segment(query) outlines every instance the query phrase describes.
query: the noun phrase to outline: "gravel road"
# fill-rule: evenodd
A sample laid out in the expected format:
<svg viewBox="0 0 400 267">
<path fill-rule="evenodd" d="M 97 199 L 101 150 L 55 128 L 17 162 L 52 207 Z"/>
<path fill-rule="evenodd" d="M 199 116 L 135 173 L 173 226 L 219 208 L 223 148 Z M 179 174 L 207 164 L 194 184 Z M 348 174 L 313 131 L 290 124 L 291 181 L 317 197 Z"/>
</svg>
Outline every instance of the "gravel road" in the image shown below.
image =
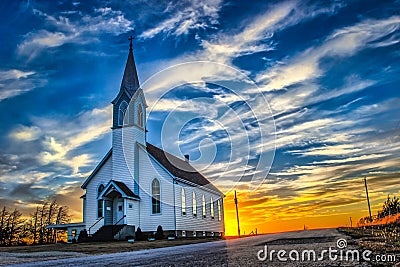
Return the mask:
<svg viewBox="0 0 400 267">
<path fill-rule="evenodd" d="M 355 243 L 348 237 L 341 234 L 335 229 L 322 229 L 320 230 L 313 230 L 273 234 L 203 243 L 162 248 L 147 250 L 79 257 L 73 258 L 43 261 L 39 259 L 34 262 L 18 264 L 13 266 L 126 266 L 286 266 L 371 266 L 370 262 L 353 260 L 349 255 L 348 261 L 344 256 L 342 261 L 339 260 L 341 249 L 346 256 L 346 251 L 357 249 Z M 336 254 L 338 259 L 332 261 L 326 253 L 323 260 L 308 260 L 308 254 L 305 254 L 305 261 L 301 261 L 302 253 L 305 250 L 314 250 L 316 253 L 316 258 L 320 257 L 322 250 L 330 248 L 339 250 Z M 268 250 L 268 257 L 272 249 L 276 251 L 273 255 L 272 261 L 267 257 L 264 261 L 258 259 L 257 253 L 263 259 L 266 247 Z M 342 249 L 337 248 L 337 240 L 342 238 L 347 241 L 347 245 Z M 286 263 L 278 260 L 277 252 L 284 249 L 287 253 L 280 258 L 287 259 Z M 289 256 L 296 259 L 296 253 L 290 250 L 296 250 L 299 254 L 300 261 L 290 259 Z M 362 254 L 360 249 L 360 259 Z"/>
</svg>

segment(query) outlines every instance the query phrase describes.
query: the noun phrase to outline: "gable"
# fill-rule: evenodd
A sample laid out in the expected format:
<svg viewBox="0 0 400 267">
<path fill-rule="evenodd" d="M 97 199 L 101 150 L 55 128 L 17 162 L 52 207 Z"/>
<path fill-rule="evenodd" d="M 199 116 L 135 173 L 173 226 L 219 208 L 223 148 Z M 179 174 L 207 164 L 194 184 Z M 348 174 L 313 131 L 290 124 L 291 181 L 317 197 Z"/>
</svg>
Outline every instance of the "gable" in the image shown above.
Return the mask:
<svg viewBox="0 0 400 267">
<path fill-rule="evenodd" d="M 132 191 L 125 183 L 113 180 L 110 180 L 110 181 L 105 187 L 101 193 L 98 198 L 101 198 L 109 193 L 114 190 L 115 191 L 119 192 L 122 196 L 122 197 L 135 199 L 139 199 L 141 198 L 132 192 Z"/>
</svg>

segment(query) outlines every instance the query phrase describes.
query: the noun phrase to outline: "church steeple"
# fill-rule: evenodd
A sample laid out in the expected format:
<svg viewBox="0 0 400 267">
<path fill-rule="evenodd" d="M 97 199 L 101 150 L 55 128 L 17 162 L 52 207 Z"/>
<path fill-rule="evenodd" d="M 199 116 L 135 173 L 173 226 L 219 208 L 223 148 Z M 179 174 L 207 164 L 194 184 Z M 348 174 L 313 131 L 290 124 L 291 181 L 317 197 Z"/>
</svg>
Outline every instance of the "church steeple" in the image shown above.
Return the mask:
<svg viewBox="0 0 400 267">
<path fill-rule="evenodd" d="M 124 73 L 120 89 L 120 91 L 126 90 L 129 92 L 130 96 L 133 96 L 137 89 L 140 87 L 137 72 L 133 54 L 132 43 L 133 38 L 132 36 L 129 38 L 130 42 L 130 46 L 128 56 Z"/>
<path fill-rule="evenodd" d="M 113 129 L 124 127 L 137 126 L 141 131 L 145 131 L 146 125 L 145 116 L 147 107 L 143 92 L 140 86 L 133 54 L 132 42 L 133 38 L 132 35 L 129 39 L 129 52 L 119 92 L 115 99 L 111 102 L 113 105 Z"/>
</svg>

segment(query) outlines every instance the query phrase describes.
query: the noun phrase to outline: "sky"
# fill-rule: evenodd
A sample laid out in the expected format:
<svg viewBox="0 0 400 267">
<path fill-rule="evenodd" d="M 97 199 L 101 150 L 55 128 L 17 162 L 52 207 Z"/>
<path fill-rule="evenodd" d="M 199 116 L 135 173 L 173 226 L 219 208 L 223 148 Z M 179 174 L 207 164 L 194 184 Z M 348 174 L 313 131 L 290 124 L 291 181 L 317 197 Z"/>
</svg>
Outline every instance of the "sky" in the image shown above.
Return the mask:
<svg viewBox="0 0 400 267">
<path fill-rule="evenodd" d="M 129 49 L 128 37 L 134 35 L 133 47 L 139 77 L 147 102 L 147 141 L 179 156 L 190 154 L 192 164 L 204 174 L 225 193 L 225 226 L 227 235 L 237 234 L 233 192 L 237 189 L 242 231 L 275 232 L 301 229 L 343 226 L 368 215 L 363 178 L 367 176 L 373 214 L 377 212 L 388 195 L 400 195 L 400 90 L 400 1 L 394 1 L 174 1 L 0 1 L 0 119 L 0 205 L 16 207 L 26 214 L 46 199 L 54 199 L 69 206 L 74 221 L 81 220 L 81 185 L 111 146 L 111 102 L 118 92 Z"/>
</svg>

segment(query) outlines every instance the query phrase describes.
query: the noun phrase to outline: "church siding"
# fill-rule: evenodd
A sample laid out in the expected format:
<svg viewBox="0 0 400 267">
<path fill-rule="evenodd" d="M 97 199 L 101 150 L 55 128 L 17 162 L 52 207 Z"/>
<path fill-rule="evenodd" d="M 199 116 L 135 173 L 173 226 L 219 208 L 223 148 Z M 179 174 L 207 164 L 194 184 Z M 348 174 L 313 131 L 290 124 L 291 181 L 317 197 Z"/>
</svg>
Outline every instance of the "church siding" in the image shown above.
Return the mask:
<svg viewBox="0 0 400 267">
<path fill-rule="evenodd" d="M 139 181 L 140 187 L 139 191 L 141 211 L 140 218 L 140 226 L 143 231 L 156 231 L 158 224 L 162 226 L 164 230 L 174 230 L 175 228 L 174 214 L 173 181 L 171 176 L 164 170 L 152 159 L 148 155 L 141 147 L 139 150 L 139 166 L 147 166 L 139 169 Z M 161 193 L 161 214 L 152 214 L 151 197 L 151 184 L 154 178 L 158 179 L 160 183 Z"/>
<path fill-rule="evenodd" d="M 86 194 L 85 217 L 85 221 L 87 230 L 98 220 L 97 213 L 97 190 L 100 184 L 106 185 L 109 181 L 112 173 L 112 161 L 110 157 L 100 169 L 97 173 L 91 180 L 88 184 L 86 190 Z M 104 223 L 99 222 L 94 226 L 90 229 L 91 234 L 97 231 Z"/>
<path fill-rule="evenodd" d="M 178 231 L 184 230 L 187 231 L 193 231 L 220 232 L 224 232 L 224 225 L 222 203 L 221 206 L 222 220 L 218 221 L 217 199 L 221 199 L 221 195 L 212 193 L 208 191 L 201 189 L 201 187 L 196 187 L 185 184 L 179 181 L 176 187 L 175 192 L 176 204 L 176 227 Z M 186 215 L 182 215 L 182 187 L 184 188 L 186 197 Z M 194 191 L 196 195 L 197 216 L 193 216 L 193 202 L 192 195 Z M 206 218 L 203 218 L 202 199 L 203 193 L 206 201 Z M 211 197 L 213 198 L 214 206 L 214 219 L 211 219 L 211 215 L 210 202 Z"/>
<path fill-rule="evenodd" d="M 135 158 L 137 153 L 137 149 L 136 140 L 144 139 L 144 132 L 134 126 L 129 127 L 114 129 L 113 138 L 113 153 L 112 155 L 114 168 L 113 169 L 112 178 L 117 181 L 120 181 L 124 183 L 135 192 L 135 187 L 134 174 L 137 178 L 137 170 L 138 166 L 135 166 Z"/>
<path fill-rule="evenodd" d="M 139 218 L 140 214 L 139 207 L 139 201 L 131 200 L 127 200 L 126 211 L 127 215 L 127 219 L 126 223 L 129 225 L 134 225 L 136 228 L 139 224 Z"/>
</svg>

